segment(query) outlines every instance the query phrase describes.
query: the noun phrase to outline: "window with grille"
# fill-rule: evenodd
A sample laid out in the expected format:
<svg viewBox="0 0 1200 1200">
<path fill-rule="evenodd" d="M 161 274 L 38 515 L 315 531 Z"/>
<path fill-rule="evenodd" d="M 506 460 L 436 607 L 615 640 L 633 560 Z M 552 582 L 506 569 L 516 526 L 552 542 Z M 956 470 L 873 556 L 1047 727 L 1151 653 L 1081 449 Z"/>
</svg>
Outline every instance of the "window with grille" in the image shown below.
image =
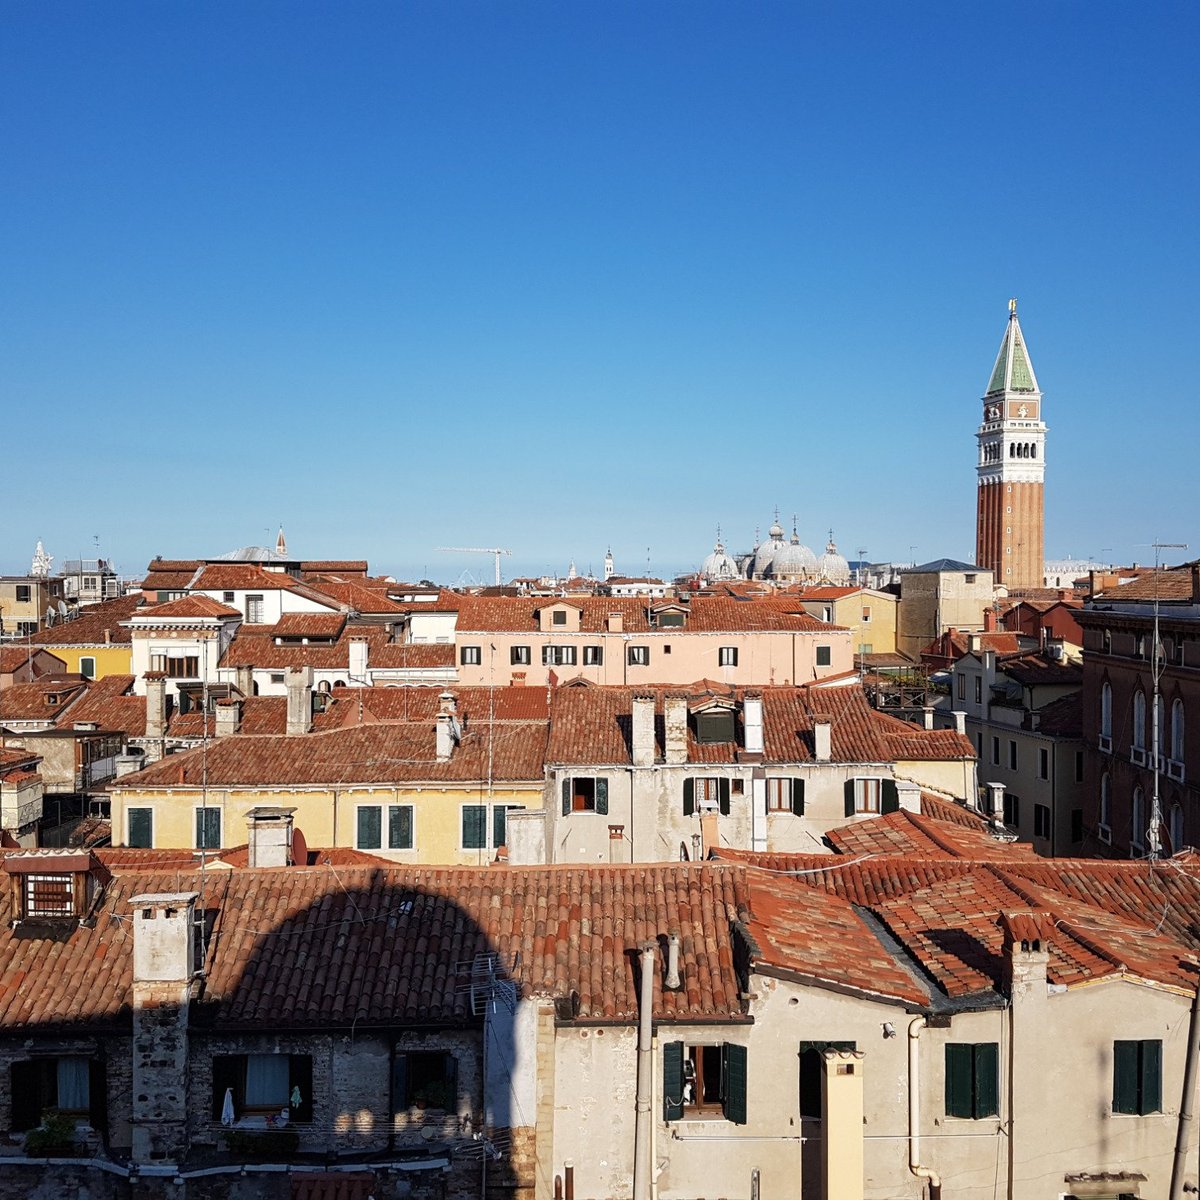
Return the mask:
<svg viewBox="0 0 1200 1200">
<path fill-rule="evenodd" d="M 26 917 L 58 917 L 75 915 L 74 880 L 72 875 L 30 874 L 24 878 L 24 912 Z"/>
</svg>

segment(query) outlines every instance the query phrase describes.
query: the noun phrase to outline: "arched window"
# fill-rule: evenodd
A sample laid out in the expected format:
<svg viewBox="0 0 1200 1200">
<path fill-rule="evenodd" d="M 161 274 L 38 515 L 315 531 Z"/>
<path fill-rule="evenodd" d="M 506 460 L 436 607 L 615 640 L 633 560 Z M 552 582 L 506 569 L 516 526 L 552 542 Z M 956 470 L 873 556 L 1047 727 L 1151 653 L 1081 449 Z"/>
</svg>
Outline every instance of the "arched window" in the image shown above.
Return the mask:
<svg viewBox="0 0 1200 1200">
<path fill-rule="evenodd" d="M 331 686 L 329 680 L 321 680 L 318 684 L 318 691 L 325 693 L 329 693 L 331 690 Z"/>
<path fill-rule="evenodd" d="M 1136 749 L 1144 750 L 1146 739 L 1146 702 L 1144 693 L 1140 690 L 1134 693 L 1132 716 L 1132 736 L 1131 740 L 1132 746 Z"/>
<path fill-rule="evenodd" d="M 1102 640 L 1102 652 L 1105 654 L 1111 654 L 1112 645 L 1111 636 L 1111 630 L 1107 629 L 1103 629 Z"/>
<path fill-rule="evenodd" d="M 1102 685 L 1101 701 L 1100 734 L 1103 738 L 1112 739 L 1112 690 L 1110 684 L 1106 681 Z"/>
<path fill-rule="evenodd" d="M 1036 460 L 1037 457 L 1037 445 L 1032 443 L 1031 448 L 1031 457 Z"/>
<path fill-rule="evenodd" d="M 1111 842 L 1111 779 L 1107 772 L 1102 775 L 1100 793 L 1099 826 L 1099 835 L 1102 841 Z"/>
<path fill-rule="evenodd" d="M 1137 786 L 1133 791 L 1131 811 L 1131 836 L 1130 840 L 1131 856 L 1143 854 L 1145 849 L 1146 825 L 1145 801 L 1143 789 Z"/>
<path fill-rule="evenodd" d="M 1169 818 L 1169 828 L 1168 833 L 1170 844 L 1170 853 L 1175 854 L 1182 850 L 1184 845 L 1184 836 L 1183 813 L 1181 806 L 1177 803 L 1172 806 Z"/>
<path fill-rule="evenodd" d="M 1016 447 L 1015 443 L 1009 445 L 1009 458 L 1016 458 Z"/>
<path fill-rule="evenodd" d="M 1170 757 L 1174 760 L 1181 763 L 1185 760 L 1185 714 L 1183 700 L 1177 697 L 1172 704 L 1171 717 L 1171 732 Z"/>
</svg>

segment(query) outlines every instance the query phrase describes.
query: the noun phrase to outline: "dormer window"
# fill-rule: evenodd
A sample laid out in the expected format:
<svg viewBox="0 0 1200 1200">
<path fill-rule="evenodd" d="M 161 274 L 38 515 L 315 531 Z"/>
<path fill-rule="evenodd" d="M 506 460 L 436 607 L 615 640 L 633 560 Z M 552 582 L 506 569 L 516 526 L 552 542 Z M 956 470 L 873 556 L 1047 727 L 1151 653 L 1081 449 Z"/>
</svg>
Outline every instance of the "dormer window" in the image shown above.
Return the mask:
<svg viewBox="0 0 1200 1200">
<path fill-rule="evenodd" d="M 659 628 L 678 627 L 683 627 L 686 619 L 684 613 L 678 612 L 665 612 L 658 615 L 657 624 Z"/>
<path fill-rule="evenodd" d="M 561 609 L 552 610 L 551 617 L 552 624 L 556 626 L 565 626 L 567 622 L 567 614 L 565 610 Z"/>
<path fill-rule="evenodd" d="M 11 853 L 4 857 L 2 871 L 10 877 L 11 898 L 14 920 L 38 922 L 76 919 L 86 915 L 104 868 L 88 852 L 81 852 L 36 850 Z"/>
<path fill-rule="evenodd" d="M 735 740 L 735 719 L 733 710 L 724 708 L 714 708 L 695 714 L 695 730 L 697 742 L 704 744 L 711 743 L 729 743 Z"/>
<path fill-rule="evenodd" d="M 71 875 L 31 874 L 25 876 L 23 882 L 22 913 L 27 917 L 69 917 L 75 915 L 73 879 Z"/>
</svg>

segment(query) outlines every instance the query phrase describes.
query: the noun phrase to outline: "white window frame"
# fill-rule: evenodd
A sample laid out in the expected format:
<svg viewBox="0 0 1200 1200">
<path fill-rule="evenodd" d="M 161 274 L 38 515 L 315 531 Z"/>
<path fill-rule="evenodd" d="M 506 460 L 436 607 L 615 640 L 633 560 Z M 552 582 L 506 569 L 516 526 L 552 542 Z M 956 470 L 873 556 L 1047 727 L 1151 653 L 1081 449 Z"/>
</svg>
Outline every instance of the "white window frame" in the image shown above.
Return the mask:
<svg viewBox="0 0 1200 1200">
<path fill-rule="evenodd" d="M 719 648 L 718 653 L 718 667 L 738 667 L 738 648 L 735 646 L 724 646 Z"/>
<path fill-rule="evenodd" d="M 855 815 L 869 814 L 874 815 L 882 814 L 882 790 L 884 781 L 883 777 L 855 777 L 854 782 Z"/>
</svg>

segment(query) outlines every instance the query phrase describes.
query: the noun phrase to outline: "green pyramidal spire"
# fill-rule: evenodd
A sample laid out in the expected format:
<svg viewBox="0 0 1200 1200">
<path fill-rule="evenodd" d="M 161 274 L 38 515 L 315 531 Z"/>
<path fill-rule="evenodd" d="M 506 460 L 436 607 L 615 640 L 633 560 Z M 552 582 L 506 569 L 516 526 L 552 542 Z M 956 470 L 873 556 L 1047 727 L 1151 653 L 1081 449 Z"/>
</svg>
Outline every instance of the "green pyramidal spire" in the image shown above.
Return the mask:
<svg viewBox="0 0 1200 1200">
<path fill-rule="evenodd" d="M 1006 392 L 1029 393 L 1039 391 L 1036 379 L 1016 312 L 1016 300 L 1011 300 L 1010 305 L 1010 317 L 985 395 L 1001 394 Z"/>
</svg>

